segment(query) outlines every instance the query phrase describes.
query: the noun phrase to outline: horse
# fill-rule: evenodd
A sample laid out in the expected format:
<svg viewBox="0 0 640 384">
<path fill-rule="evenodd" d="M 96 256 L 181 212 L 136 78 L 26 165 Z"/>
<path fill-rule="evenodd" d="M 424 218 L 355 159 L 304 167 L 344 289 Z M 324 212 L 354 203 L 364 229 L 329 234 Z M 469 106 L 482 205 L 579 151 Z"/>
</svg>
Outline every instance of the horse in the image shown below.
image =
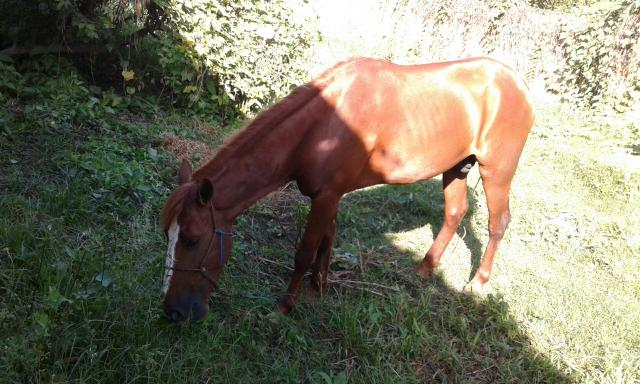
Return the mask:
<svg viewBox="0 0 640 384">
<path fill-rule="evenodd" d="M 294 258 L 294 270 L 287 292 L 276 305 L 277 311 L 287 315 L 296 305 L 304 275 L 311 269 L 311 287 L 322 293 L 326 288 L 332 246 L 335 237 L 337 213 L 340 199 L 346 193 L 372 185 L 414 183 L 441 174 L 444 193 L 444 223 L 432 245 L 415 271 L 425 279 L 439 266 L 441 257 L 468 208 L 467 175 L 472 166 L 477 162 L 487 200 L 489 240 L 478 268 L 464 290 L 480 292 L 491 277 L 494 257 L 510 220 L 509 191 L 525 143 L 534 121 L 531 98 L 524 82 L 508 66 L 489 58 L 473 58 L 447 62 L 413 65 L 398 65 L 385 60 L 358 58 L 339 63 L 263 112 L 217 150 L 213 158 L 194 172 L 188 161 L 183 160 L 178 171 L 178 186 L 168 199 L 161 214 L 163 228 L 168 240 L 162 291 L 164 311 L 171 322 L 184 323 L 204 318 L 209 308 L 209 298 L 231 253 L 234 219 L 266 194 L 292 181 L 312 202 L 307 222 Z"/>
</svg>

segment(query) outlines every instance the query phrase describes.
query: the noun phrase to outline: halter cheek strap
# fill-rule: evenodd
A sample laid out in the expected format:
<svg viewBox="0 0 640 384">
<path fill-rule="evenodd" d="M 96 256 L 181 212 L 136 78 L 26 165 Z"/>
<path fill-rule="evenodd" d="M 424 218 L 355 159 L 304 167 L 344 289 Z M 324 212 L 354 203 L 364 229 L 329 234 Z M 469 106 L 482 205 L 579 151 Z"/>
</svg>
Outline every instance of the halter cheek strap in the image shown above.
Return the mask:
<svg viewBox="0 0 640 384">
<path fill-rule="evenodd" d="M 225 261 L 224 259 L 223 244 L 223 240 L 224 236 L 230 237 L 232 238 L 236 236 L 238 234 L 235 232 L 225 232 L 224 230 L 220 229 L 215 229 L 213 233 L 218 235 L 220 239 L 220 245 L 219 262 L 220 266 L 223 266 Z"/>
</svg>

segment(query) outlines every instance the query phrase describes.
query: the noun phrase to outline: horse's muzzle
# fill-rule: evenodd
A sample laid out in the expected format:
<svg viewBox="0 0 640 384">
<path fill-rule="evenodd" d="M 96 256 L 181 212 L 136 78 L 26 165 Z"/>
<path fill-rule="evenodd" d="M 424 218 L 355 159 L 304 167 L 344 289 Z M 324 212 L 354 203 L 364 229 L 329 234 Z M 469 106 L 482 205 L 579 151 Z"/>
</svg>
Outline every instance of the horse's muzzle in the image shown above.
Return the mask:
<svg viewBox="0 0 640 384">
<path fill-rule="evenodd" d="M 164 306 L 164 312 L 168 319 L 174 323 L 179 324 L 183 324 L 200 320 L 206 315 L 208 309 L 207 306 L 200 297 L 194 296 L 190 296 L 169 302 L 165 299 Z"/>
</svg>

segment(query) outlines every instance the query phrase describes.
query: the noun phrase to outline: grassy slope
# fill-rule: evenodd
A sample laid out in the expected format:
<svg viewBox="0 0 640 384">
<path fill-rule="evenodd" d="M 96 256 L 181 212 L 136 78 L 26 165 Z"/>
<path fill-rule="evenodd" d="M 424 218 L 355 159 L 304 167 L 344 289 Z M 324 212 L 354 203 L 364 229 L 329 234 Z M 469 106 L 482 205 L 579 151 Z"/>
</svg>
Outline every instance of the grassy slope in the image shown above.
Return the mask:
<svg viewBox="0 0 640 384">
<path fill-rule="evenodd" d="M 237 223 L 241 235 L 207 319 L 194 326 L 177 328 L 163 321 L 158 303 L 164 242 L 157 225 L 157 213 L 169 189 L 176 163 L 160 147 L 161 138 L 168 134 L 209 142 L 203 132 L 188 129 L 189 120 L 159 118 L 149 123 L 124 120 L 105 106 L 91 105 L 90 92 L 70 90 L 68 99 L 60 99 L 60 89 L 69 79 L 52 82 L 49 95 L 6 101 L 0 119 L 6 128 L 0 142 L 0 343 L 0 382 L 334 382 L 631 382 L 639 380 L 640 305 L 638 217 L 639 168 L 613 161 L 609 154 L 638 142 L 638 128 L 617 120 L 599 121 L 567 108 L 550 106 L 542 109 L 515 181 L 512 195 L 513 221 L 497 261 L 491 296 L 475 299 L 459 293 L 485 244 L 486 209 L 480 185 L 472 195 L 473 207 L 459 232 L 465 239 L 453 241 L 439 273 L 426 285 L 411 273 L 412 260 L 420 257 L 427 249 L 441 223 L 442 195 L 438 179 L 411 186 L 373 188 L 346 196 L 341 208 L 332 288 L 320 300 L 302 304 L 292 316 L 273 323 L 270 314 L 275 299 L 286 287 L 296 235 L 307 208 L 304 201 L 286 190 L 251 208 Z M 471 177 L 470 190 L 477 179 L 477 170 Z"/>
</svg>

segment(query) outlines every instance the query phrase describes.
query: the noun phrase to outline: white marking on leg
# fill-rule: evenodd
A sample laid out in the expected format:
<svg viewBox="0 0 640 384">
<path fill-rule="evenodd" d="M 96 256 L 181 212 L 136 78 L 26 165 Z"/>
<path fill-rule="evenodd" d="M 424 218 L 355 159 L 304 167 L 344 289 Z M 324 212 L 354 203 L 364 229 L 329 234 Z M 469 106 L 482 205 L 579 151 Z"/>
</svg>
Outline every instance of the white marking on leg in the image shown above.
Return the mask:
<svg viewBox="0 0 640 384">
<path fill-rule="evenodd" d="M 173 274 L 173 269 L 175 262 L 175 250 L 179 235 L 180 228 L 178 224 L 176 219 L 174 219 L 170 226 L 168 233 L 168 247 L 166 255 L 165 266 L 165 271 L 163 281 L 162 296 L 164 297 L 169 289 L 171 278 Z"/>
</svg>

